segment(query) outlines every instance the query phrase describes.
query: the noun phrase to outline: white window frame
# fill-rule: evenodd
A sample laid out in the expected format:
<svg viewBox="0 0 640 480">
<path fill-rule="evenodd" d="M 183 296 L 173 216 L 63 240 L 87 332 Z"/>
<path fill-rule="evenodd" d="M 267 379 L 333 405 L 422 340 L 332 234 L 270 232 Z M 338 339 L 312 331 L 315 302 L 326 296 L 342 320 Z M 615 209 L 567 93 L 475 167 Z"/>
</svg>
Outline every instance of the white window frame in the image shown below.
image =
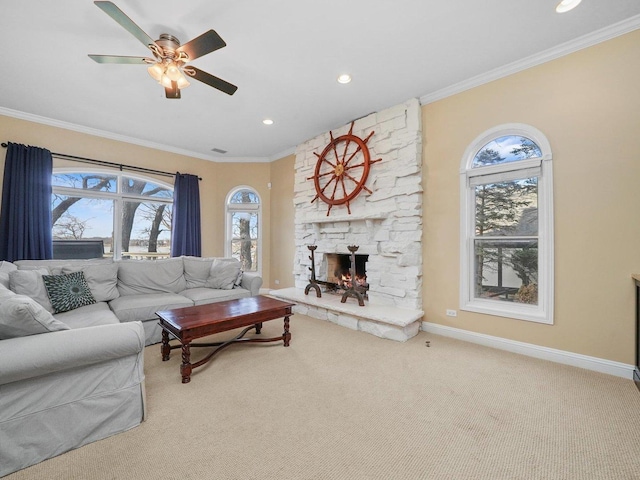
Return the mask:
<svg viewBox="0 0 640 480">
<path fill-rule="evenodd" d="M 262 238 L 263 234 L 262 223 L 262 199 L 258 192 L 252 187 L 245 185 L 241 185 L 235 187 L 230 190 L 225 199 L 225 214 L 226 218 L 225 227 L 225 257 L 232 257 L 232 214 L 235 212 L 244 211 L 253 213 L 257 212 L 258 217 L 257 248 L 257 260 L 256 271 L 260 276 L 262 273 Z M 258 199 L 258 203 L 248 203 L 238 204 L 229 202 L 232 197 L 241 190 L 247 190 L 254 194 Z"/>
<path fill-rule="evenodd" d="M 460 201 L 461 209 L 460 222 L 460 306 L 461 310 L 553 325 L 554 309 L 554 274 L 553 189 L 552 152 L 547 138 L 537 129 L 529 125 L 517 123 L 511 123 L 494 127 L 479 135 L 467 148 L 461 160 L 460 175 Z M 538 176 L 538 305 L 533 305 L 476 298 L 474 290 L 474 275 L 475 193 L 474 185 L 523 178 Z M 541 157 L 480 167 L 472 168 L 473 161 L 477 153 L 492 140 L 509 135 L 522 136 L 530 139 L 537 144 L 542 153 Z"/>
<path fill-rule="evenodd" d="M 131 178 L 156 184 L 165 187 L 173 193 L 174 185 L 155 178 L 132 174 L 128 172 L 106 169 L 95 168 L 89 167 L 85 168 L 67 167 L 57 167 L 53 169 L 53 175 L 60 174 L 73 174 L 92 173 L 109 175 L 116 178 L 116 192 L 98 192 L 67 187 L 53 186 L 52 191 L 57 194 L 76 197 L 109 199 L 114 201 L 113 218 L 113 260 L 120 260 L 122 256 L 121 242 L 122 230 L 121 226 L 122 210 L 122 204 L 124 201 L 139 200 L 146 202 L 155 201 L 153 202 L 165 203 L 173 205 L 175 200 L 161 197 L 154 197 L 125 194 L 122 191 L 122 177 Z"/>
</svg>

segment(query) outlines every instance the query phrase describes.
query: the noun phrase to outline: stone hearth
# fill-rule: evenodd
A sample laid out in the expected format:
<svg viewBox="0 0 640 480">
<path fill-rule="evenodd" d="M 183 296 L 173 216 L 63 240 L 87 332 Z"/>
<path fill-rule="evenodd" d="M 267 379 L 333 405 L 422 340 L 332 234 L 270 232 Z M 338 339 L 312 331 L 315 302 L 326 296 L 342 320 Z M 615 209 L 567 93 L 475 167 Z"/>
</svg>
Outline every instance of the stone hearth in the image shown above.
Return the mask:
<svg viewBox="0 0 640 480">
<path fill-rule="evenodd" d="M 317 298 L 313 290 L 306 296 L 303 289 L 293 288 L 273 290 L 269 294 L 278 298 L 296 303 L 294 312 L 338 324 L 344 327 L 369 333 L 379 337 L 399 341 L 405 341 L 417 334 L 420 328 L 420 321 L 423 316 L 423 311 L 380 305 L 366 305 L 361 308 L 353 298 L 348 299 L 346 303 L 340 303 L 341 295 L 323 293 L 321 298 Z"/>
<path fill-rule="evenodd" d="M 364 192 L 351 201 L 349 214 L 345 205 L 334 205 L 327 217 L 327 204 L 319 200 L 311 202 L 316 194 L 313 181 L 307 179 L 313 175 L 318 158 L 314 153 L 320 153 L 330 141 L 329 132 L 299 145 L 296 151 L 294 196 L 296 248 L 294 263 L 295 288 L 270 291 L 272 295 L 298 303 L 295 311 L 389 339 L 403 341 L 417 334 L 422 316 L 422 134 L 420 105 L 416 98 L 394 107 L 363 117 L 354 123 L 353 134 L 364 139 L 373 131 L 375 132 L 367 143 L 372 159 L 383 159 L 372 165 L 366 185 L 373 193 Z M 353 297 L 340 304 L 341 296 L 324 293 L 318 299 L 312 289 L 307 296 L 303 292 L 309 282 L 311 265 L 309 245 L 316 245 L 315 257 L 316 279 L 327 280 L 327 262 L 324 254 L 337 253 L 348 254 L 347 245 L 359 245 L 358 254 L 368 255 L 366 273 L 369 286 L 368 300 L 362 308 Z M 334 138 L 347 133 L 350 125 L 331 131 Z"/>
</svg>

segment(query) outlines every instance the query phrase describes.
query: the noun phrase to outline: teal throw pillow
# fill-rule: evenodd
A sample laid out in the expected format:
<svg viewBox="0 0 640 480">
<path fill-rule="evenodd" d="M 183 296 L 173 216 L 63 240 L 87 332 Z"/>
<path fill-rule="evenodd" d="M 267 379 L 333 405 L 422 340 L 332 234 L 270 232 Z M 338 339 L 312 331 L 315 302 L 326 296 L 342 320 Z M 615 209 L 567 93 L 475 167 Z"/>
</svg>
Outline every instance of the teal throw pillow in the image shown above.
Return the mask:
<svg viewBox="0 0 640 480">
<path fill-rule="evenodd" d="M 96 303 L 82 271 L 67 274 L 57 275 L 41 275 L 46 289 L 55 313 L 60 313 L 75 309 L 84 306 Z"/>
</svg>

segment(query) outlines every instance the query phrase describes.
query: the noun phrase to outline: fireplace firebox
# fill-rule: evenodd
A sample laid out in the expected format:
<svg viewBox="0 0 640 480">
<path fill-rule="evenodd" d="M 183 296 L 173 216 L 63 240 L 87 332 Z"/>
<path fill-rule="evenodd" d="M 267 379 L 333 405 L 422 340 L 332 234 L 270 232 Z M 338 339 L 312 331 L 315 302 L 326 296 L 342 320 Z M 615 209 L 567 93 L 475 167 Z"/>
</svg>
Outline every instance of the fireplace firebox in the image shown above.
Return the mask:
<svg viewBox="0 0 640 480">
<path fill-rule="evenodd" d="M 368 255 L 357 255 L 358 246 L 347 246 L 351 254 L 343 254 L 331 253 L 325 254 L 326 268 L 326 280 L 317 280 L 315 276 L 315 254 L 316 246 L 307 246 L 311 253 L 310 258 L 312 265 L 310 268 L 311 273 L 310 282 L 305 289 L 305 294 L 308 294 L 311 288 L 315 289 L 317 297 L 321 297 L 321 291 L 319 285 L 323 285 L 328 292 L 342 292 L 342 296 L 341 303 L 345 303 L 347 298 L 351 296 L 356 298 L 360 306 L 364 306 L 364 301 L 367 297 L 368 284 L 366 280 L 366 264 L 368 259 Z"/>
<path fill-rule="evenodd" d="M 327 253 L 325 256 L 327 277 L 326 282 L 334 283 L 341 287 L 348 288 L 352 286 L 354 279 L 351 274 L 351 254 L 345 254 Z M 367 285 L 366 278 L 366 263 L 368 259 L 368 255 L 361 255 L 355 254 L 355 284 L 360 287 L 364 287 Z"/>
</svg>

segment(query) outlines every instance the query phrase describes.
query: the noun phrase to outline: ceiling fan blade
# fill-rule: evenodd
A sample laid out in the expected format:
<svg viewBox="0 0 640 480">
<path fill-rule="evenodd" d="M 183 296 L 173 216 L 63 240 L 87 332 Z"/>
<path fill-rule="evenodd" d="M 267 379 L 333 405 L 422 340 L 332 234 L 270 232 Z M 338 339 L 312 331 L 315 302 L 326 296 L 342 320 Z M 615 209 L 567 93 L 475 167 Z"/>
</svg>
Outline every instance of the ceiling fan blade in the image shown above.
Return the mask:
<svg viewBox="0 0 640 480">
<path fill-rule="evenodd" d="M 153 60 L 142 57 L 123 56 L 107 55 L 99 55 L 89 54 L 88 56 L 92 59 L 98 63 L 105 64 L 149 64 L 149 60 L 153 64 Z"/>
<path fill-rule="evenodd" d="M 172 86 L 171 88 L 165 87 L 165 94 L 167 99 L 180 99 L 181 97 L 180 91 L 177 86 L 177 82 L 173 81 L 172 82 Z"/>
<path fill-rule="evenodd" d="M 101 9 L 147 47 L 150 45 L 155 44 L 155 41 L 150 37 L 113 3 L 109 1 L 94 1 L 94 4 Z"/>
<path fill-rule="evenodd" d="M 210 86 L 230 95 L 234 94 L 238 88 L 238 87 L 232 84 L 210 74 L 191 66 L 189 67 L 193 72 L 193 78 Z"/>
<path fill-rule="evenodd" d="M 187 53 L 189 61 L 207 54 L 226 46 L 226 44 L 222 38 L 213 30 L 210 30 L 191 40 L 177 49 L 177 51 L 181 51 Z"/>
</svg>

